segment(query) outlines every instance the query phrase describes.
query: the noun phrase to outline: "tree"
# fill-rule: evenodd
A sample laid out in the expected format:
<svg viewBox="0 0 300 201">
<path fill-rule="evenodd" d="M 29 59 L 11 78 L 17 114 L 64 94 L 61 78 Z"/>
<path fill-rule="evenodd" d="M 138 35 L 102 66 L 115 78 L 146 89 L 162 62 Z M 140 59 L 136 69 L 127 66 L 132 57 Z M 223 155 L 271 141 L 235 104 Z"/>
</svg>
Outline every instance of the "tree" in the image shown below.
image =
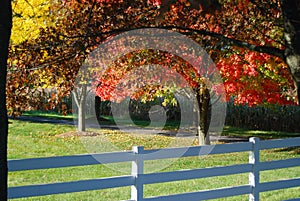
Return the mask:
<svg viewBox="0 0 300 201">
<path fill-rule="evenodd" d="M 223 1 L 221 10 L 218 14 L 212 15 L 205 15 L 206 21 L 211 23 L 202 26 L 192 25 L 192 27 L 185 26 L 190 22 L 186 20 L 183 21 L 173 28 L 177 27 L 188 32 L 190 34 L 196 32 L 196 33 L 212 37 L 218 39 L 221 45 L 215 44 L 220 48 L 228 46 L 236 46 L 259 52 L 264 53 L 278 57 L 287 64 L 295 83 L 295 89 L 299 92 L 299 39 L 299 34 L 296 34 L 299 29 L 299 0 L 287 1 L 253 1 L 246 0 L 242 1 Z M 170 12 L 173 14 L 171 19 L 175 17 L 173 10 L 177 12 L 184 9 L 179 7 L 180 8 L 171 7 Z M 196 14 L 193 15 L 188 19 L 192 19 Z M 177 14 L 176 19 L 180 18 Z M 298 101 L 300 92 L 298 95 Z"/>
<path fill-rule="evenodd" d="M 159 98 L 164 98 L 161 106 L 172 105 L 177 105 L 175 93 L 185 96 L 187 100 L 191 100 L 190 104 L 196 103 L 195 107 L 199 113 L 197 116 L 200 126 L 198 130 L 200 144 L 209 144 L 209 129 L 210 125 L 211 109 L 223 94 L 220 85 L 221 79 L 219 80 L 213 65 L 209 60 L 205 59 L 205 54 L 200 55 L 186 54 L 183 59 L 170 53 L 175 52 L 172 46 L 167 46 L 167 44 L 162 44 L 169 52 L 163 50 L 144 49 L 126 54 L 119 58 L 103 72 L 98 73 L 95 85 L 97 85 L 95 94 L 103 100 L 109 100 L 115 102 L 120 102 L 129 97 L 134 100 L 140 100 L 144 102 L 149 101 L 153 101 Z M 131 47 L 130 42 L 126 42 L 124 47 L 118 43 L 117 47 L 127 49 Z M 98 66 L 107 66 L 104 64 L 98 64 L 102 62 L 96 61 L 95 67 L 102 68 Z M 187 93 L 192 87 L 193 94 Z M 147 43 L 156 43 L 151 40 Z M 113 46 L 111 50 L 115 50 L 115 46 Z M 197 64 L 195 67 L 190 63 Z M 159 39 L 163 40 L 162 35 Z M 183 50 L 187 47 L 182 46 Z M 219 91 L 215 90 L 219 87 Z M 109 50 L 105 48 L 106 52 Z M 196 67 L 199 65 L 201 68 Z"/>
<path fill-rule="evenodd" d="M 113 1 L 86 1 L 79 1 L 63 2 L 66 6 L 59 12 L 65 17 L 59 17 L 60 20 L 56 23 L 57 27 L 48 27 L 41 32 L 39 37 L 32 42 L 25 42 L 18 47 L 12 49 L 12 57 L 22 58 L 12 65 L 16 69 L 9 76 L 21 82 L 10 79 L 12 83 L 8 85 L 10 94 L 8 105 L 15 112 L 21 111 L 28 107 L 37 106 L 45 85 L 56 86 L 59 93 L 48 103 L 57 103 L 59 97 L 68 93 L 72 87 L 72 83 L 86 53 L 90 52 L 99 44 L 107 38 L 129 30 L 150 27 L 157 27 L 165 29 L 173 29 L 192 38 L 205 47 L 215 61 L 234 50 L 232 45 L 275 56 L 288 63 L 284 52 L 289 49 L 292 54 L 289 58 L 298 58 L 294 39 L 285 45 L 283 34 L 291 33 L 291 29 L 284 30 L 284 25 L 298 15 L 295 9 L 287 12 L 287 1 L 251 1 L 247 0 L 237 1 L 197 1 L 180 0 L 176 1 Z M 297 62 L 289 62 L 288 66 L 297 85 Z M 292 31 L 298 28 L 294 23 L 290 23 L 294 27 Z M 71 82 L 63 82 L 64 78 Z M 296 0 L 293 0 L 294 4 L 298 4 Z M 30 49 L 29 57 L 27 50 Z M 293 38 L 297 38 L 294 33 Z"/>
<path fill-rule="evenodd" d="M 77 75 L 76 81 L 72 91 L 72 98 L 74 103 L 75 101 L 75 104 L 73 104 L 73 114 L 77 113 L 77 130 L 80 132 L 85 132 L 86 130 L 86 106 L 88 97 L 91 91 L 94 90 L 94 86 L 93 88 L 92 83 L 91 77 L 93 77 L 93 73 L 94 73 L 89 67 L 87 63 L 85 64 L 87 65 L 83 65 Z M 74 111 L 74 110 L 76 106 L 77 112 Z"/>
<path fill-rule="evenodd" d="M 225 1 L 221 2 L 222 8 L 217 1 L 210 1 L 210 3 L 203 1 L 198 1 L 200 9 L 196 9 L 197 5 L 196 1 L 174 1 L 170 0 L 168 1 L 151 1 L 155 6 L 147 8 L 149 13 L 154 12 L 156 4 L 161 6 L 153 23 L 153 16 L 149 16 L 143 12 L 140 13 L 138 18 L 134 17 L 136 23 L 130 26 L 129 17 L 123 17 L 122 13 L 118 13 L 119 9 L 128 6 L 117 1 L 110 4 L 110 10 L 114 10 L 119 14 L 115 17 L 109 18 L 108 26 L 98 26 L 91 23 L 89 31 L 93 37 L 97 37 L 120 33 L 120 32 L 153 24 L 161 28 L 176 29 L 184 34 L 188 34 L 197 41 L 210 48 L 213 46 L 212 54 L 222 54 L 222 51 L 216 51 L 216 49 L 228 48 L 230 46 L 239 46 L 250 50 L 264 53 L 278 57 L 284 62 L 286 60 L 284 54 L 287 49 L 283 39 L 287 32 L 284 32 L 284 24 L 287 24 L 285 18 L 292 19 L 294 16 L 297 20 L 297 11 L 289 12 L 289 16 L 284 12 L 280 11 L 285 7 L 286 1 L 265 1 L 261 2 L 255 1 Z M 297 86 L 296 72 L 297 66 L 291 66 L 291 61 L 288 65 L 295 81 L 295 86 Z M 140 10 L 143 5 L 141 2 L 141 6 L 131 7 L 127 14 Z M 99 22 L 97 16 L 107 15 L 106 11 L 98 13 L 94 12 L 95 21 Z M 117 28 L 110 26 L 112 24 L 118 24 Z M 216 14 L 210 11 L 219 10 Z M 143 19 L 148 18 L 147 24 Z M 98 6 L 93 3 L 95 9 Z M 200 39 L 201 34 L 205 36 Z M 293 8 L 297 8 L 296 4 Z"/>
<path fill-rule="evenodd" d="M 7 66 L 8 52 L 9 40 L 11 32 L 12 22 L 12 16 L 11 3 L 9 0 L 2 1 L 2 4 L 0 8 L 0 126 L 0 167 L 0 200 L 7 200 L 7 174 L 8 176 L 7 169 L 7 146 L 8 126 L 8 122 L 6 104 L 6 82 Z"/>
<path fill-rule="evenodd" d="M 12 2 L 13 14 L 13 23 L 14 23 L 9 52 L 9 61 L 7 85 L 7 105 L 9 114 L 13 116 L 19 116 L 24 110 L 37 109 L 50 109 L 58 106 L 63 96 L 68 95 L 72 86 L 72 82 L 79 67 L 75 67 L 79 59 L 81 50 L 75 45 L 58 38 L 55 26 L 61 19 L 63 15 L 63 5 L 57 1 L 45 0 L 18 0 Z M 67 83 L 65 80 L 71 80 Z"/>
</svg>

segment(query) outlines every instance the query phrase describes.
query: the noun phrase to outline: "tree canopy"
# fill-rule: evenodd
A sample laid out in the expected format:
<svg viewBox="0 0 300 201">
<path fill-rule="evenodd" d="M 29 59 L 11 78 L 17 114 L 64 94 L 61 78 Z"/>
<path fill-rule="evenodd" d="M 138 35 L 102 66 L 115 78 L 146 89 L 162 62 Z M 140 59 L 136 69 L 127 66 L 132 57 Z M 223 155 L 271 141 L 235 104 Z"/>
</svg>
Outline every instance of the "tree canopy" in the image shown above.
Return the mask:
<svg viewBox="0 0 300 201">
<path fill-rule="evenodd" d="M 286 65 L 285 49 L 287 45 L 284 38 L 285 20 L 282 9 L 286 2 L 273 0 L 259 1 L 232 1 L 228 0 L 218 1 L 191 1 L 185 0 L 171 1 L 147 1 L 143 0 L 127 1 L 118 0 L 100 1 L 69 1 L 59 2 L 51 7 L 57 13 L 51 13 L 56 19 L 55 26 L 49 25 L 39 30 L 39 35 L 34 39 L 29 39 L 18 45 L 12 46 L 10 50 L 10 61 L 9 76 L 7 88 L 8 92 L 8 106 L 11 112 L 17 114 L 28 108 L 47 107 L 58 103 L 60 97 L 68 95 L 73 86 L 73 82 L 82 63 L 86 57 L 91 51 L 108 38 L 129 30 L 153 27 L 175 30 L 190 37 L 205 48 L 212 58 L 221 68 L 226 84 L 234 85 L 236 92 L 232 92 L 233 87 L 226 87 L 228 94 L 233 95 L 237 103 L 246 103 L 253 105 L 265 102 L 285 104 L 294 102 L 295 89 L 287 72 L 297 68 L 297 66 Z M 57 93 L 45 100 L 44 94 L 49 88 L 56 89 Z M 263 84 L 266 79 L 270 80 L 269 85 L 260 87 L 252 87 L 252 90 L 243 86 Z M 240 73 L 245 78 L 243 82 L 233 82 L 235 74 Z M 235 71 L 226 64 L 239 63 L 239 70 Z M 261 95 L 259 101 L 252 97 L 254 92 Z M 251 57 L 251 62 L 244 57 L 248 55 L 258 55 Z M 269 56 L 273 59 L 261 59 Z M 296 82 L 296 73 L 292 74 Z M 262 97 L 265 92 L 270 95 Z M 250 51 L 260 52 L 254 54 Z M 38 104 L 48 102 L 43 105 Z M 247 71 L 251 71 L 250 75 Z"/>
</svg>

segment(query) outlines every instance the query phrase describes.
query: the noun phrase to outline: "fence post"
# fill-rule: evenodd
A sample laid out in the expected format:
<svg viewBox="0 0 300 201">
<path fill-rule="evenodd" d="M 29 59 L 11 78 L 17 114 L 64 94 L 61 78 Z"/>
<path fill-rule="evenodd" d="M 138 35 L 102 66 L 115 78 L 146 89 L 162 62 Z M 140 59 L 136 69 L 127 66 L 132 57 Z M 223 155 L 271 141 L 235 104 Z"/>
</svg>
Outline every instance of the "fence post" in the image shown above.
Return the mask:
<svg viewBox="0 0 300 201">
<path fill-rule="evenodd" d="M 249 201 L 259 201 L 259 172 L 260 152 L 260 148 L 259 144 L 260 140 L 261 139 L 253 137 L 248 140 L 252 143 L 252 149 L 249 154 L 249 164 L 252 164 L 252 170 L 249 174 L 249 183 L 252 187 L 252 192 L 253 193 L 249 194 Z"/>
<path fill-rule="evenodd" d="M 135 159 L 136 160 L 132 161 L 132 176 L 136 177 L 135 178 L 135 185 L 131 186 L 131 200 L 140 201 L 144 200 L 143 199 L 143 184 L 141 180 L 139 179 L 139 175 L 143 174 L 144 172 L 144 161 L 142 156 L 144 148 L 145 147 L 139 146 L 134 146 L 132 149 L 132 150 L 135 154 Z"/>
</svg>

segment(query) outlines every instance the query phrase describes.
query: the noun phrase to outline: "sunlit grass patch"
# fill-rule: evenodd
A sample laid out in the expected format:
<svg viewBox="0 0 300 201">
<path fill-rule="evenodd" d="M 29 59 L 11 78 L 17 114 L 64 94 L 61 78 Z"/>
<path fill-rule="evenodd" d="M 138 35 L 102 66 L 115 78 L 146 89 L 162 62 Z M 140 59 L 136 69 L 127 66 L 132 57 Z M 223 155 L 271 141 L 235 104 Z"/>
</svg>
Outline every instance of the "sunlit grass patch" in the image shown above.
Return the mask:
<svg viewBox="0 0 300 201">
<path fill-rule="evenodd" d="M 9 130 L 9 159 L 69 155 L 90 153 L 92 144 L 99 145 L 97 139 L 99 138 L 108 142 L 103 149 L 109 151 L 112 144 L 119 150 L 131 150 L 133 145 L 142 145 L 147 149 L 155 149 L 159 148 L 170 147 L 174 141 L 185 145 L 185 138 L 177 138 L 160 134 L 149 134 L 128 133 L 117 130 L 101 129 L 103 130 L 90 129 L 87 131 L 93 133 L 81 136 L 76 134 L 77 132 L 75 126 L 49 124 L 43 123 L 32 123 L 12 120 Z M 13 172 L 9 173 L 9 186 L 15 186 L 81 180 L 96 178 L 100 178 L 130 174 L 131 168 L 131 163 L 120 163 L 109 165 L 95 165 L 54 169 Z M 193 157 L 181 158 L 171 161 L 163 160 L 149 161 L 145 162 L 145 172 L 159 171 L 164 172 L 190 169 L 232 165 L 237 164 L 244 164 L 248 163 L 248 152 L 211 155 L 200 157 Z M 248 174 L 242 174 L 191 180 L 180 181 L 149 185 L 145 185 L 145 196 L 166 195 L 175 193 L 196 191 L 200 190 L 247 184 L 248 182 Z M 15 199 L 18 200 L 102 200 L 125 200 L 130 199 L 130 187 L 55 195 L 33 198 Z M 300 167 L 293 168 L 265 171 L 261 173 L 261 182 L 300 177 Z M 261 151 L 261 161 L 276 160 L 300 157 L 297 147 L 290 149 L 276 149 Z M 261 199 L 274 201 L 297 197 L 300 197 L 300 188 L 293 188 L 289 189 L 267 192 L 261 194 Z M 240 201 L 249 199 L 247 195 L 233 197 L 220 199 L 217 200 L 229 200 Z M 243 131 L 233 128 L 227 128 L 229 132 L 238 133 Z M 197 145 L 197 140 L 193 140 L 191 145 Z M 160 165 L 161 169 L 153 169 L 159 167 Z"/>
</svg>

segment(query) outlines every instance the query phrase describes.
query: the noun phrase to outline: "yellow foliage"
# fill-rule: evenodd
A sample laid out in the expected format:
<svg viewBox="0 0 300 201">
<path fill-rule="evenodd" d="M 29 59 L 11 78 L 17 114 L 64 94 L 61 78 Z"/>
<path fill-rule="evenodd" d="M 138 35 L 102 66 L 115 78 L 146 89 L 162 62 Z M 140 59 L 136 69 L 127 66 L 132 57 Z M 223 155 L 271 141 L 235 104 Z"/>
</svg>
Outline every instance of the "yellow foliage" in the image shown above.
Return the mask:
<svg viewBox="0 0 300 201">
<path fill-rule="evenodd" d="M 11 40 L 12 44 L 18 44 L 29 39 L 35 39 L 39 34 L 40 28 L 44 28 L 54 23 L 53 16 L 51 16 L 50 7 L 53 3 L 53 0 L 16 0 L 12 2 L 13 14 L 13 27 L 12 31 Z"/>
</svg>

